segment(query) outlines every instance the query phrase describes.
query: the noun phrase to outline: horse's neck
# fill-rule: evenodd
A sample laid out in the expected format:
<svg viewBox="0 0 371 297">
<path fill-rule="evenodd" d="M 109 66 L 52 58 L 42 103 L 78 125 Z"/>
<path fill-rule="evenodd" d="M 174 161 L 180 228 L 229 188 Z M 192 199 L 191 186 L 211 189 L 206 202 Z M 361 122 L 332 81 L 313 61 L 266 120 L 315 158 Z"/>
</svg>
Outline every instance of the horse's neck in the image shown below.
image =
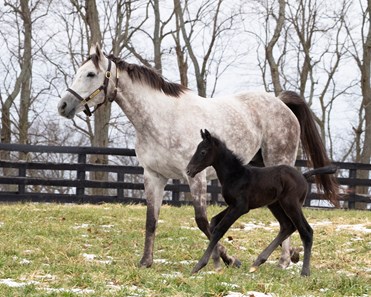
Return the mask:
<svg viewBox="0 0 371 297">
<path fill-rule="evenodd" d="M 167 96 L 158 91 L 152 89 L 148 86 L 139 82 L 135 82 L 133 83 L 126 73 L 122 74 L 119 84 L 119 92 L 116 101 L 117 103 L 134 126 L 137 132 L 139 131 L 144 133 L 145 131 L 150 130 L 153 134 L 156 129 L 156 123 L 162 122 L 158 120 L 167 121 L 163 117 L 168 114 L 166 109 L 170 109 L 172 104 Z"/>
<path fill-rule="evenodd" d="M 217 155 L 213 164 L 212 165 L 214 168 L 217 174 L 219 180 L 222 186 L 223 186 L 226 181 L 229 177 L 234 176 L 238 176 L 238 175 L 243 173 L 245 169 L 244 167 L 238 159 L 233 155 L 231 151 L 230 151 L 224 147 L 220 147 L 218 151 Z"/>
</svg>

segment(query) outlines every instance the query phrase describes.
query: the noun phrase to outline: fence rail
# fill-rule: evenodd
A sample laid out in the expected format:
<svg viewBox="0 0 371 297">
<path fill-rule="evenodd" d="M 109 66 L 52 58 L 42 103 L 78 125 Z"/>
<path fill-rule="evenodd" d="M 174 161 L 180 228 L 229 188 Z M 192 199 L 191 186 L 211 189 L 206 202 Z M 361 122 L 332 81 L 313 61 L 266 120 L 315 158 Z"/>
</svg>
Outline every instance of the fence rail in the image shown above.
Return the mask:
<svg viewBox="0 0 371 297">
<path fill-rule="evenodd" d="M 143 191 L 144 187 L 142 180 L 143 170 L 140 166 L 111 164 L 105 165 L 88 163 L 88 156 L 97 154 L 110 156 L 116 158 L 135 158 L 135 151 L 131 149 L 87 147 L 75 147 L 8 144 L 0 143 L 0 152 L 8 152 L 14 155 L 8 160 L 0 160 L 0 169 L 3 173 L 0 177 L 0 201 L 14 202 L 16 201 L 90 203 L 114 202 L 131 203 L 144 203 Z M 357 178 L 357 171 L 364 170 L 370 172 L 371 164 L 349 163 L 334 162 L 339 168 L 342 175 L 337 178 L 344 191 L 339 197 L 344 208 L 355 208 L 358 203 L 363 208 L 370 209 L 371 200 L 369 195 L 362 195 L 356 190 L 360 187 L 371 187 L 371 180 Z M 164 188 L 168 193 L 164 202 L 176 205 L 191 203 L 187 195 L 189 191 L 188 185 L 178 180 L 173 180 Z M 210 203 L 224 203 L 220 194 L 220 187 L 217 180 L 212 180 L 208 186 L 209 199 Z M 324 206 L 321 193 L 311 192 L 304 206 Z M 111 175 L 108 181 L 89 180 L 87 174 L 93 171 L 107 172 Z M 67 155 L 74 161 L 58 161 L 54 162 L 46 161 L 48 154 Z M 110 189 L 110 193 L 106 195 L 89 195 L 88 188 L 99 188 Z M 296 167 L 307 167 L 306 160 L 297 160 Z M 17 160 L 15 155 L 21 153 L 27 156 L 27 161 Z M 37 154 L 47 154 L 41 161 Z M 57 178 L 50 172 L 57 172 Z M 61 191 L 62 187 L 68 190 Z"/>
</svg>

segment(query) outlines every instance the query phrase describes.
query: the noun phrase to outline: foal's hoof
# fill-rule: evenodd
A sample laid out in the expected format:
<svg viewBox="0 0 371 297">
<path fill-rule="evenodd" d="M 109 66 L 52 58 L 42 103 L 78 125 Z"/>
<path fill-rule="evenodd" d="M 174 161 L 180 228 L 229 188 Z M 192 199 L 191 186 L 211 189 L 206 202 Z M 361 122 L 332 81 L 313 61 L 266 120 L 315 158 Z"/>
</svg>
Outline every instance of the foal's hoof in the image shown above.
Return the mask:
<svg viewBox="0 0 371 297">
<path fill-rule="evenodd" d="M 230 266 L 232 267 L 239 268 L 240 268 L 242 264 L 241 261 L 236 258 L 235 258 L 231 264 Z"/>
<path fill-rule="evenodd" d="M 225 265 L 229 267 L 240 268 L 242 263 L 241 262 L 241 261 L 236 258 L 232 257 L 229 258 L 231 259 L 227 259 L 230 261 L 226 262 L 228 261 L 225 261 Z"/>
<path fill-rule="evenodd" d="M 256 266 L 252 266 L 249 271 L 251 273 L 253 273 L 257 271 L 258 269 L 258 267 Z"/>
</svg>

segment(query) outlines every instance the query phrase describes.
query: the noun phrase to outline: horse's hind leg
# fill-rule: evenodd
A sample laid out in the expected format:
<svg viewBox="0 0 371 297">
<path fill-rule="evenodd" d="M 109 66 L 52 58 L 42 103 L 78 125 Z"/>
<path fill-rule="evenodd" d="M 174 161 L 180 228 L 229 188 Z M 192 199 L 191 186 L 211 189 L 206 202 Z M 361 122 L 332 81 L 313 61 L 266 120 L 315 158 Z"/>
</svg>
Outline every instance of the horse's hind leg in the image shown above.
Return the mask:
<svg viewBox="0 0 371 297">
<path fill-rule="evenodd" d="M 277 202 L 267 206 L 278 221 L 280 225 L 280 231 L 276 237 L 268 246 L 258 257 L 253 264 L 249 272 L 255 272 L 259 266 L 264 263 L 275 249 L 286 239 L 293 233 L 296 229 L 294 225 L 281 207 L 278 202 Z"/>
</svg>

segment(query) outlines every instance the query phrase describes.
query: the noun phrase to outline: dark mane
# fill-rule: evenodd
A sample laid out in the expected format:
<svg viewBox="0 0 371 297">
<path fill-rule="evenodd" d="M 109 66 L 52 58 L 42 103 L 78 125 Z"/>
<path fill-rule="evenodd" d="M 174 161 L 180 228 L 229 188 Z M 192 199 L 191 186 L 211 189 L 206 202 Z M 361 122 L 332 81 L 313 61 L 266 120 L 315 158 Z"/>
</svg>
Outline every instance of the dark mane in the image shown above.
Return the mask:
<svg viewBox="0 0 371 297">
<path fill-rule="evenodd" d="M 143 66 L 128 63 L 121 59 L 110 54 L 107 58 L 114 62 L 117 65 L 118 69 L 126 71 L 131 79 L 134 81 L 138 81 L 146 84 L 156 90 L 161 91 L 165 94 L 171 96 L 175 97 L 179 97 L 187 88 L 180 84 L 176 83 L 172 83 L 165 80 L 163 76 L 154 70 L 154 69 Z"/>
<path fill-rule="evenodd" d="M 244 165 L 243 160 L 227 147 L 224 141 L 221 140 L 217 137 L 213 135 L 212 136 L 214 142 L 218 144 L 226 154 L 225 154 L 228 158 L 229 161 L 234 162 L 235 162 L 236 166 L 239 166 L 239 164 L 242 168 Z"/>
</svg>

